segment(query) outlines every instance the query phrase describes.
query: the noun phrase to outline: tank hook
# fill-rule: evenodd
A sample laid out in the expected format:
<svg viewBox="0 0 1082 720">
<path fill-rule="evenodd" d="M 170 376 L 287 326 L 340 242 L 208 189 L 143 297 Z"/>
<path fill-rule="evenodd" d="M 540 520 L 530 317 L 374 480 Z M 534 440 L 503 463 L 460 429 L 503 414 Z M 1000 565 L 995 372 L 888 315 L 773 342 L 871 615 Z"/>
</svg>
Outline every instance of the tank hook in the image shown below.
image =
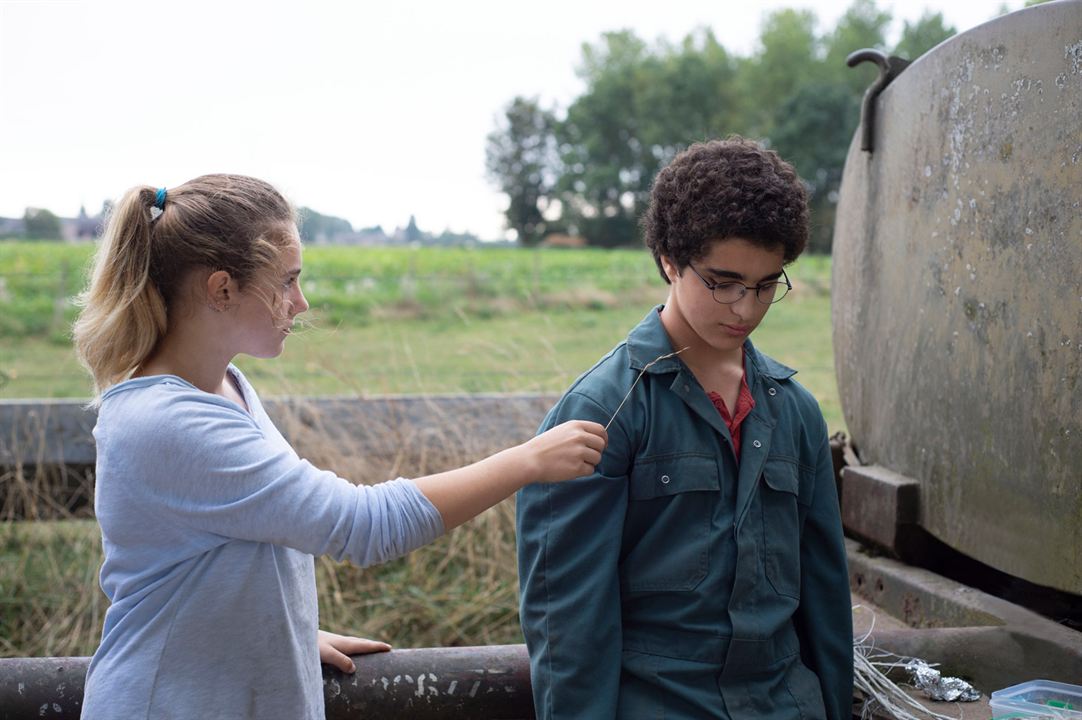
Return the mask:
<svg viewBox="0 0 1082 720">
<path fill-rule="evenodd" d="M 853 67 L 865 61 L 873 61 L 879 68 L 879 75 L 873 84 L 869 86 L 864 95 L 861 116 L 862 134 L 861 149 L 869 153 L 873 152 L 874 144 L 875 110 L 878 96 L 911 62 L 898 56 L 889 56 L 878 50 L 868 48 L 855 51 L 848 56 L 846 62 L 849 67 Z"/>
</svg>

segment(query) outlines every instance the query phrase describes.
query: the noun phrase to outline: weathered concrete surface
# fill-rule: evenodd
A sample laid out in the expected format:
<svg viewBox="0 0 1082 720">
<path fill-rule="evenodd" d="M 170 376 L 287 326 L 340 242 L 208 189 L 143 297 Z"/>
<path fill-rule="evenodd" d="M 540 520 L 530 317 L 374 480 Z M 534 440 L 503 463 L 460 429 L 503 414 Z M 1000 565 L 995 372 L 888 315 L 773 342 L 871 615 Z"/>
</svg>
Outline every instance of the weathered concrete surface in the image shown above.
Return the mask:
<svg viewBox="0 0 1082 720">
<path fill-rule="evenodd" d="M 916 641 L 916 638 L 928 637 L 928 631 L 914 630 L 863 596 L 855 595 L 853 615 L 854 636 L 860 643 L 863 652 L 874 654 L 889 652 L 883 642 L 896 647 L 910 647 L 915 651 L 908 654 L 936 664 L 940 655 L 933 643 Z M 916 688 L 907 685 L 911 677 L 900 668 L 885 673 L 909 696 L 929 711 L 942 715 L 980 720 L 992 717 L 990 705 L 990 692 L 999 688 L 981 689 L 982 695 L 977 701 L 964 703 L 932 701 Z M 880 708 L 872 711 L 872 720 L 896 720 Z M 863 708 L 864 696 L 858 692 L 858 701 L 854 707 L 854 716 L 859 716 Z M 933 720 L 933 716 L 927 713 L 915 712 L 917 718 Z M 908 634 L 916 635 L 915 640 L 897 640 L 900 636 L 904 638 Z M 948 671 L 945 676 L 959 676 Z M 959 642 L 958 636 L 953 636 L 953 642 Z"/>
<path fill-rule="evenodd" d="M 880 95 L 874 154 L 859 150 L 859 131 L 849 151 L 837 213 L 832 283 L 835 360 L 841 401 L 850 433 L 864 463 L 879 465 L 921 482 L 920 525 L 948 545 L 995 568 L 1037 584 L 1082 595 L 1082 15 L 1082 0 L 1061 0 L 1012 13 L 950 39 L 913 63 Z"/>
<path fill-rule="evenodd" d="M 851 587 L 856 605 L 864 597 L 891 618 L 902 621 L 903 626 L 888 622 L 885 627 L 874 631 L 868 642 L 896 654 L 921 658 L 929 662 L 940 663 L 943 674 L 966 677 L 985 694 L 1031 679 L 1040 678 L 1077 683 L 1082 676 L 1082 634 L 1054 622 L 1023 608 L 930 572 L 912 567 L 890 559 L 869 554 L 853 541 L 847 540 Z"/>
<path fill-rule="evenodd" d="M 463 439 L 481 437 L 500 443 L 519 443 L 531 437 L 547 410 L 560 398 L 558 394 L 399 395 L 354 397 L 270 398 L 263 401 L 268 414 L 291 443 L 301 441 L 315 430 L 321 438 L 332 442 L 346 440 L 369 452 L 388 454 L 399 452 L 404 438 L 413 443 L 430 441 L 463 443 Z M 95 449 L 92 433 L 97 412 L 79 400 L 0 400 L 0 467 L 39 464 L 94 465 Z"/>
</svg>

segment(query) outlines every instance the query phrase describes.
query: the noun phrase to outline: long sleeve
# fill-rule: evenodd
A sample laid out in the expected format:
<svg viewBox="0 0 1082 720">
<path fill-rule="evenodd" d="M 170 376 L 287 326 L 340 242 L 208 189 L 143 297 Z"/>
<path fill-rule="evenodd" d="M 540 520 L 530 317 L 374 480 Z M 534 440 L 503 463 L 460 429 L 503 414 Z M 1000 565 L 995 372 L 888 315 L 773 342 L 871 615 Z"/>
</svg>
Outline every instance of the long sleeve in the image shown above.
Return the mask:
<svg viewBox="0 0 1082 720">
<path fill-rule="evenodd" d="M 823 422 L 822 440 L 818 445 L 814 494 L 804 522 L 801 545 L 801 603 L 794 618 L 801 645 L 801 657 L 805 665 L 819 676 L 828 720 L 842 720 L 850 718 L 853 694 L 853 651 L 852 610 L 847 563 L 832 461 Z"/>
<path fill-rule="evenodd" d="M 235 406 L 203 393 L 181 391 L 167 394 L 167 407 L 151 413 L 160 397 L 137 409 L 133 416 L 100 428 L 99 446 L 108 475 L 99 481 L 97 510 L 106 538 L 123 544 L 127 533 L 143 533 L 148 520 L 156 521 L 161 532 L 182 535 L 194 555 L 225 539 L 272 543 L 311 554 L 347 558 L 361 566 L 387 561 L 435 539 L 444 531 L 439 514 L 410 480 L 401 479 L 372 486 L 357 486 L 298 457 L 282 439 Z M 191 531 L 201 531 L 203 540 L 193 544 Z M 123 433 L 123 442 L 112 442 L 113 436 Z M 138 517 L 132 517 L 132 509 L 143 508 Z"/>
<path fill-rule="evenodd" d="M 613 718 L 618 703 L 622 644 L 618 567 L 624 517 L 628 496 L 626 469 L 628 450 L 626 437 L 615 424 L 610 430 L 609 444 L 594 475 L 564 483 L 531 485 L 521 490 L 517 499 L 518 558 L 521 589 L 521 620 L 530 656 L 535 707 L 539 720 Z M 572 418 L 607 422 L 610 414 L 589 398 L 572 391 L 549 413 L 541 430 Z"/>
</svg>

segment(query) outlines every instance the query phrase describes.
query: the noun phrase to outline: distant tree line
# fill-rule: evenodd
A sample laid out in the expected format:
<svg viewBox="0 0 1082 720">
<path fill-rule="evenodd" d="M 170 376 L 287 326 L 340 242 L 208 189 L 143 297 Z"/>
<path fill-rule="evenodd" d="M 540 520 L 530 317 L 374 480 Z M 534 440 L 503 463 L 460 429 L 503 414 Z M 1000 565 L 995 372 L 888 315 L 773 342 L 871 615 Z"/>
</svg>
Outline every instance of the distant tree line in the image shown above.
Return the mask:
<svg viewBox="0 0 1082 720">
<path fill-rule="evenodd" d="M 382 246 L 407 245 L 449 247 L 477 246 L 482 242 L 479 237 L 469 232 L 458 233 L 448 229 L 435 233 L 420 229 L 413 214 L 405 227 L 397 228 L 389 234 L 379 225 L 355 230 L 346 219 L 320 213 L 308 207 L 300 207 L 297 212 L 299 233 L 306 243 L 322 244 Z M 83 207 L 76 218 L 59 217 L 49 210 L 40 208 L 27 208 L 22 218 L 0 218 L 0 240 L 58 241 L 90 241 L 101 235 L 112 206 L 111 201 L 106 201 L 100 213 L 90 217 Z"/>
<path fill-rule="evenodd" d="M 482 241 L 470 232 L 456 233 L 447 228 L 438 234 L 419 229 L 415 216 L 411 215 L 405 228 L 397 228 L 389 234 L 379 225 L 355 230 L 346 219 L 320 213 L 308 207 L 299 207 L 298 212 L 298 224 L 300 236 L 305 243 L 318 244 L 371 245 L 475 246 Z"/>
<path fill-rule="evenodd" d="M 27 208 L 24 214 L 23 220 L 26 238 L 37 240 L 53 240 L 61 238 L 61 228 L 60 219 L 53 213 L 47 209 Z"/>
<path fill-rule="evenodd" d="M 651 46 L 630 31 L 606 32 L 595 44 L 584 44 L 577 72 L 586 89 L 565 108 L 546 107 L 536 98 L 514 97 L 486 141 L 486 168 L 490 179 L 509 199 L 505 222 L 523 244 L 536 244 L 551 232 L 578 234 L 597 247 L 638 243 L 638 221 L 648 204 L 650 187 L 657 171 L 691 143 L 736 133 L 761 140 L 794 164 L 810 190 L 813 222 L 811 250 L 830 252 L 837 193 L 850 140 L 859 123 L 861 97 L 878 73 L 869 63 L 850 70 L 844 60 L 855 49 L 874 48 L 912 60 L 955 33 L 940 13 L 925 13 L 918 21 L 905 23 L 896 46 L 888 48 L 884 37 L 893 16 L 870 0 L 855 0 L 832 30 L 818 33 L 816 15 L 810 10 L 782 9 L 767 15 L 760 29 L 757 49 L 748 58 L 731 54 L 708 29 L 695 30 L 678 43 L 662 40 Z"/>
<path fill-rule="evenodd" d="M 44 208 L 27 207 L 21 218 L 0 217 L 0 240 L 17 240 L 46 241 L 91 239 L 100 233 L 102 223 L 111 206 L 107 201 L 97 216 L 89 216 L 84 207 L 80 208 L 78 216 L 74 218 L 63 218 Z"/>
</svg>

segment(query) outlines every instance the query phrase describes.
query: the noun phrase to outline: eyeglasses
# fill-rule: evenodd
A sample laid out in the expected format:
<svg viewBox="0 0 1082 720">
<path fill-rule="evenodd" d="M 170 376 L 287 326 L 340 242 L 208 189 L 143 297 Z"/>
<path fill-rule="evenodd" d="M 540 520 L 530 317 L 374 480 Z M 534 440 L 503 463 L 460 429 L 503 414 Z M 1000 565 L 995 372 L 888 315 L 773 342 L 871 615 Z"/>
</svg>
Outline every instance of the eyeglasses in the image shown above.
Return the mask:
<svg viewBox="0 0 1082 720">
<path fill-rule="evenodd" d="M 767 305 L 775 303 L 784 298 L 792 287 L 786 273 L 782 269 L 782 278 L 778 280 L 762 283 L 756 286 L 748 286 L 738 281 L 728 281 L 712 283 L 705 278 L 689 263 L 688 265 L 710 291 L 715 301 L 722 304 L 732 304 L 737 302 L 750 290 L 754 290 L 756 298 L 759 302 Z"/>
</svg>

